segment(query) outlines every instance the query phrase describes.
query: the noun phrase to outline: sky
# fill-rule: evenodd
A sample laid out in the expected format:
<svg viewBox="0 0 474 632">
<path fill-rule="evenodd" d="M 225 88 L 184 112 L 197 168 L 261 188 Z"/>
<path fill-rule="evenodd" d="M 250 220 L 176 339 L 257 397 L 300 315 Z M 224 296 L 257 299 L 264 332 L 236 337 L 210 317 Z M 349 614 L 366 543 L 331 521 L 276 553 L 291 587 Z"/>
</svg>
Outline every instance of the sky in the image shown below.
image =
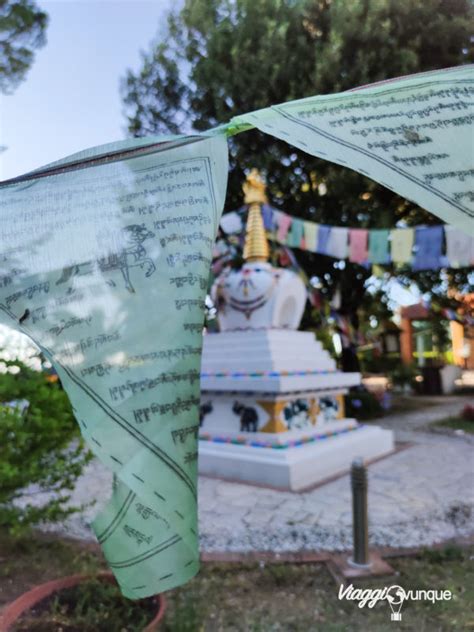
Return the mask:
<svg viewBox="0 0 474 632">
<path fill-rule="evenodd" d="M 36 59 L 24 82 L 10 96 L 0 96 L 0 146 L 6 146 L 6 151 L 0 152 L 0 180 L 12 178 L 86 148 L 126 138 L 126 123 L 119 89 L 120 81 L 128 68 L 138 69 L 140 65 L 140 50 L 148 50 L 153 39 L 164 35 L 167 11 L 180 5 L 182 0 L 124 0 L 38 0 L 39 6 L 49 14 L 50 21 L 47 33 L 47 44 L 36 53 Z M 395 303 L 410 304 L 418 301 L 418 295 L 404 291 L 399 284 L 393 284 L 390 294 Z"/>
<path fill-rule="evenodd" d="M 164 27 L 166 12 L 172 4 L 170 0 L 133 0 L 118 2 L 114 0 L 37 0 L 37 4 L 49 14 L 50 21 L 47 33 L 47 44 L 36 53 L 36 59 L 26 78 L 11 96 L 0 96 L 0 145 L 8 147 L 0 156 L 0 180 L 16 176 L 85 148 L 121 139 L 126 136 L 126 123 L 119 91 L 119 83 L 128 68 L 138 69 L 140 60 L 140 50 L 147 50 L 151 42 Z"/>
<path fill-rule="evenodd" d="M 141 50 L 146 50 L 158 32 L 162 32 L 166 11 L 171 4 L 170 0 L 132 0 L 120 2 L 113 0 L 38 0 L 38 5 L 50 15 L 46 45 L 36 53 L 36 59 L 25 80 L 10 96 L 0 96 L 0 146 L 6 146 L 7 150 L 0 153 L 0 181 L 16 176 L 85 148 L 117 140 L 126 137 L 125 123 L 118 85 L 127 68 L 138 69 Z M 32 353 L 30 340 L 26 336 L 0 325 L 0 347 L 13 349 L 11 356 L 26 360 Z"/>
</svg>

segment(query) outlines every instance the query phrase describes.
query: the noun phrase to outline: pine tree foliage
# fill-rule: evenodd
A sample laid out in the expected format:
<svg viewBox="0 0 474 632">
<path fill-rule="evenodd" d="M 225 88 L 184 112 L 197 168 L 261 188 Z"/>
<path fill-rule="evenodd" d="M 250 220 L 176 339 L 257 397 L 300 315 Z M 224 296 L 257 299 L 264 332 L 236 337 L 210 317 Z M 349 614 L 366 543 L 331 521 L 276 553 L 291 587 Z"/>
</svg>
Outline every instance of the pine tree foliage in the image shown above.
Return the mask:
<svg viewBox="0 0 474 632">
<path fill-rule="evenodd" d="M 469 0 L 281 0 L 187 0 L 182 10 L 169 14 L 167 30 L 143 56 L 139 72 L 128 71 L 121 84 L 130 133 L 135 136 L 204 130 L 227 121 L 233 116 L 273 104 L 317 94 L 333 93 L 385 79 L 472 62 L 474 58 L 472 31 L 473 3 Z M 271 203 L 301 218 L 339 226 L 380 228 L 393 227 L 402 220 L 409 225 L 439 223 L 439 219 L 380 185 L 355 172 L 310 156 L 277 139 L 253 130 L 230 139 L 231 160 L 226 210 L 238 209 L 242 203 L 241 187 L 247 170 L 256 166 L 266 175 Z M 353 313 L 361 301 L 370 271 L 349 263 L 344 269 L 328 257 L 297 251 L 297 257 L 309 276 L 316 275 L 323 283 L 323 293 L 330 297 L 337 285 L 342 291 L 344 312 Z M 407 268 L 398 272 L 404 280 L 416 279 L 423 291 L 433 292 L 446 303 L 446 285 L 466 288 L 468 270 L 448 270 L 443 284 L 437 271 L 414 274 Z"/>
<path fill-rule="evenodd" d="M 44 45 L 46 41 L 45 35 L 48 22 L 47 14 L 38 8 L 35 2 L 31 0 L 0 0 L 0 92 L 11 93 L 25 77 L 34 60 L 34 51 Z"/>
</svg>

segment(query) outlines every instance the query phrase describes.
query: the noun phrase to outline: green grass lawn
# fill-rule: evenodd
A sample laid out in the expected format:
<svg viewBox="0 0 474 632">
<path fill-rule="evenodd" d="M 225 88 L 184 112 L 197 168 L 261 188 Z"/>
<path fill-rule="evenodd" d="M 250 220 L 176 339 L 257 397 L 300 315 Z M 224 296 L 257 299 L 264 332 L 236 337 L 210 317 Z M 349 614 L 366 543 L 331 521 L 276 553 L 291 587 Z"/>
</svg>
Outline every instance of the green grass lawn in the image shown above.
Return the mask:
<svg viewBox="0 0 474 632">
<path fill-rule="evenodd" d="M 434 426 L 446 428 L 454 430 L 462 430 L 467 433 L 474 434 L 474 421 L 470 421 L 458 416 L 453 416 L 442 419 L 434 424 Z"/>
<path fill-rule="evenodd" d="M 397 630 L 427 632 L 474 630 L 472 607 L 474 600 L 474 570 L 470 558 L 474 553 L 474 546 L 467 550 L 452 546 L 440 551 L 425 551 L 414 557 L 393 558 L 389 560 L 399 575 L 388 584 L 396 583 L 404 588 L 451 590 L 454 596 L 451 601 L 432 604 L 428 602 L 411 602 L 404 604 L 401 623 L 390 622 L 390 611 L 386 602 L 380 603 L 373 609 L 358 608 L 355 601 L 338 601 L 338 588 L 323 564 L 205 564 L 197 577 L 186 585 L 167 593 L 168 610 L 160 630 L 167 632 L 332 632 L 381 632 Z M 79 572 L 90 572 L 105 565 L 100 555 L 75 543 L 44 536 L 34 536 L 16 543 L 0 532 L 0 606 L 10 601 L 34 584 L 64 575 Z M 379 581 L 367 581 L 364 586 L 372 588 L 383 586 Z M 96 632 L 117 632 L 111 630 Z"/>
</svg>

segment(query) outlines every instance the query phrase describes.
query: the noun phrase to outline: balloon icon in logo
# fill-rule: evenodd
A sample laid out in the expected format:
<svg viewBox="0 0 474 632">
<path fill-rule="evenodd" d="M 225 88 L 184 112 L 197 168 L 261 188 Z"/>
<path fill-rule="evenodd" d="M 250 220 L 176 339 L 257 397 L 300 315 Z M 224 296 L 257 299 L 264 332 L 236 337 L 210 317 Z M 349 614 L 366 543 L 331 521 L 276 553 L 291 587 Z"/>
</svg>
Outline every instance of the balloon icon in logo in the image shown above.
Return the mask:
<svg viewBox="0 0 474 632">
<path fill-rule="evenodd" d="M 392 611 L 391 616 L 391 621 L 402 621 L 402 616 L 400 612 L 403 602 L 406 598 L 406 594 L 403 588 L 397 585 L 394 585 L 389 588 L 386 598 Z"/>
</svg>

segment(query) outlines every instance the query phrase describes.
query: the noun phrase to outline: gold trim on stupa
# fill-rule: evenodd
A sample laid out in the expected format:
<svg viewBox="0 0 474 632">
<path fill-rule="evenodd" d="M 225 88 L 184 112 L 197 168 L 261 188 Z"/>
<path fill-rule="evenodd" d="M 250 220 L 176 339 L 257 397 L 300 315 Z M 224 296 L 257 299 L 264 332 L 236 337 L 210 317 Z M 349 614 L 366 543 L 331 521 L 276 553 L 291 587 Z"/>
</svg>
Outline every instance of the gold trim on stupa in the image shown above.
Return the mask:
<svg viewBox="0 0 474 632">
<path fill-rule="evenodd" d="M 257 169 L 252 169 L 248 176 L 243 186 L 244 196 L 244 202 L 249 205 L 248 218 L 247 218 L 245 242 L 243 256 L 244 260 L 249 262 L 258 261 L 267 261 L 269 257 L 269 249 L 264 226 L 263 219 L 261 213 L 261 206 L 267 202 L 266 191 L 265 193 L 266 186 Z"/>
<path fill-rule="evenodd" d="M 265 432 L 276 433 L 288 431 L 287 425 L 281 420 L 281 414 L 288 403 L 288 400 L 269 401 L 263 400 L 257 400 L 257 404 L 263 408 L 268 414 L 269 418 L 265 425 L 258 432 Z"/>
</svg>

